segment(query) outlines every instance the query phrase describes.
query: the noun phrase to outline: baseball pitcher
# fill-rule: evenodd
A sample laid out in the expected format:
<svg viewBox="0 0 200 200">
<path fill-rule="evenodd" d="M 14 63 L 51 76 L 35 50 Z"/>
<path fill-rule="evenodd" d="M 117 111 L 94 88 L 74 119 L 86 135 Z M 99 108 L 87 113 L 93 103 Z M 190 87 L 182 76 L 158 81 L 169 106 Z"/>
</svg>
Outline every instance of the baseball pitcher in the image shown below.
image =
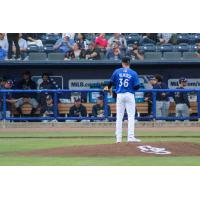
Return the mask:
<svg viewBox="0 0 200 200">
<path fill-rule="evenodd" d="M 116 107 L 117 116 L 116 123 L 116 142 L 121 144 L 122 140 L 122 125 L 124 114 L 126 109 L 128 116 L 128 134 L 127 141 L 130 142 L 140 142 L 140 140 L 135 138 L 134 134 L 135 120 L 135 97 L 134 95 L 135 91 L 139 89 L 140 85 L 138 75 L 136 72 L 130 69 L 130 59 L 129 57 L 126 57 L 122 58 L 122 68 L 115 70 L 111 78 L 109 85 L 104 88 L 105 90 L 110 91 L 111 87 L 114 86 L 116 87 L 117 100 Z"/>
</svg>

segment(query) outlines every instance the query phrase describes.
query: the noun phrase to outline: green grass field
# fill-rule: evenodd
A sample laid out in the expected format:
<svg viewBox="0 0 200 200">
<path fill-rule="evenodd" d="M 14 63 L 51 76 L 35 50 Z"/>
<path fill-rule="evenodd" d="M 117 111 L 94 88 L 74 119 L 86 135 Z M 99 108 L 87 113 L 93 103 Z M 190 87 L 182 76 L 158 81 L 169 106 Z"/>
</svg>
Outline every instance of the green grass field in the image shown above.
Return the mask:
<svg viewBox="0 0 200 200">
<path fill-rule="evenodd" d="M 0 165 L 3 166 L 89 166 L 156 166 L 177 166 L 184 165 L 191 166 L 200 165 L 200 157 L 195 156 L 187 157 L 115 157 L 39 157 L 31 156 L 27 157 L 17 156 L 7 156 L 3 154 L 6 152 L 22 152 L 39 149 L 46 149 L 60 147 L 64 147 L 78 145 L 110 144 L 115 142 L 114 136 L 112 131 L 108 131 L 102 132 L 100 130 L 91 132 L 90 130 L 82 132 L 72 131 L 68 132 L 60 131 L 53 132 L 41 131 L 34 131 L 33 129 L 29 129 L 32 131 L 22 131 L 24 132 L 14 131 L 7 132 L 1 131 L 0 134 Z M 137 130 L 136 132 L 137 136 L 141 137 L 143 142 L 169 141 L 180 142 L 189 142 L 200 143 L 200 133 L 196 131 L 190 131 L 189 133 L 183 129 L 182 131 L 158 131 L 155 127 L 155 132 L 150 132 L 142 130 Z"/>
</svg>

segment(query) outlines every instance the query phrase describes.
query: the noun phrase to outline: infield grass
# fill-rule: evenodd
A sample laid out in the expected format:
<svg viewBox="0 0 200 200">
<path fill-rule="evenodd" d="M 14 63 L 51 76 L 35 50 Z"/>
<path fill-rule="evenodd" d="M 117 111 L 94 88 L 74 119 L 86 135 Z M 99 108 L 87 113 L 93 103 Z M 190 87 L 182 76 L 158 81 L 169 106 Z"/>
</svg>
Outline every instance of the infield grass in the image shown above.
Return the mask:
<svg viewBox="0 0 200 200">
<path fill-rule="evenodd" d="M 156 166 L 178 166 L 182 165 L 187 166 L 193 166 L 200 165 L 200 157 L 195 156 L 187 157 L 117 157 L 40 157 L 30 156 L 26 157 L 18 156 L 6 156 L 4 152 L 22 152 L 39 149 L 48 149 L 52 148 L 79 145 L 110 144 L 115 142 L 113 131 L 108 131 L 104 132 L 100 131 L 95 131 L 91 132 L 88 128 L 88 132 L 82 132 L 72 131 L 68 132 L 60 131 L 53 132 L 41 131 L 33 131 L 20 132 L 16 131 L 6 132 L 0 131 L 0 165 L 3 166 L 89 166 Z M 155 132 L 139 131 L 141 130 L 136 131 L 136 135 L 140 137 L 143 142 L 169 141 L 180 142 L 189 142 L 200 143 L 200 134 L 198 131 L 194 131 L 189 132 L 184 130 L 180 131 L 162 131 L 155 129 Z"/>
</svg>

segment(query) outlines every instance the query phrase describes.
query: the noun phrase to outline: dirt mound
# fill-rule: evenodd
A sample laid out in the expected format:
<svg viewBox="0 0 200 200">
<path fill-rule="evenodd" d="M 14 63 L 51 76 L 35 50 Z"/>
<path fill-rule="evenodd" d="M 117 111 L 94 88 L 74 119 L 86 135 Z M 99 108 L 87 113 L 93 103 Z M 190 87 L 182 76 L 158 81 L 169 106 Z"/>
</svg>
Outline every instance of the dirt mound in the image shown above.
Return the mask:
<svg viewBox="0 0 200 200">
<path fill-rule="evenodd" d="M 66 147 L 60 148 L 56 148 L 41 150 L 36 150 L 27 152 L 23 152 L 17 153 L 17 155 L 26 156 L 77 156 L 81 157 L 81 156 L 85 157 L 92 156 L 94 157 L 99 156 L 104 156 L 102 157 L 109 156 L 200 156 L 200 144 L 191 143 L 187 142 L 153 142 L 151 143 L 132 143 L 110 144 L 88 145 L 80 146 Z"/>
</svg>

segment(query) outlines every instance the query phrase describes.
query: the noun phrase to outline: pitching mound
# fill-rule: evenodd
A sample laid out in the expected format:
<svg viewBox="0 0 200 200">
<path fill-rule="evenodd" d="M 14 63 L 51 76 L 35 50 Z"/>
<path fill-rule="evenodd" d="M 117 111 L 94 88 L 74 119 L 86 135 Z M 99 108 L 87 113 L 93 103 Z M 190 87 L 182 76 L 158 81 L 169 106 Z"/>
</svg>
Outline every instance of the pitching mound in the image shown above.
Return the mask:
<svg viewBox="0 0 200 200">
<path fill-rule="evenodd" d="M 26 156 L 81 156 L 85 157 L 92 156 L 94 157 L 99 156 L 103 156 L 101 157 L 110 156 L 200 156 L 200 144 L 196 144 L 187 142 L 155 142 L 153 143 L 131 143 L 111 144 L 107 144 L 78 146 L 58 148 L 49 149 L 41 150 L 36 150 L 27 152 L 17 153 L 17 155 Z"/>
</svg>

